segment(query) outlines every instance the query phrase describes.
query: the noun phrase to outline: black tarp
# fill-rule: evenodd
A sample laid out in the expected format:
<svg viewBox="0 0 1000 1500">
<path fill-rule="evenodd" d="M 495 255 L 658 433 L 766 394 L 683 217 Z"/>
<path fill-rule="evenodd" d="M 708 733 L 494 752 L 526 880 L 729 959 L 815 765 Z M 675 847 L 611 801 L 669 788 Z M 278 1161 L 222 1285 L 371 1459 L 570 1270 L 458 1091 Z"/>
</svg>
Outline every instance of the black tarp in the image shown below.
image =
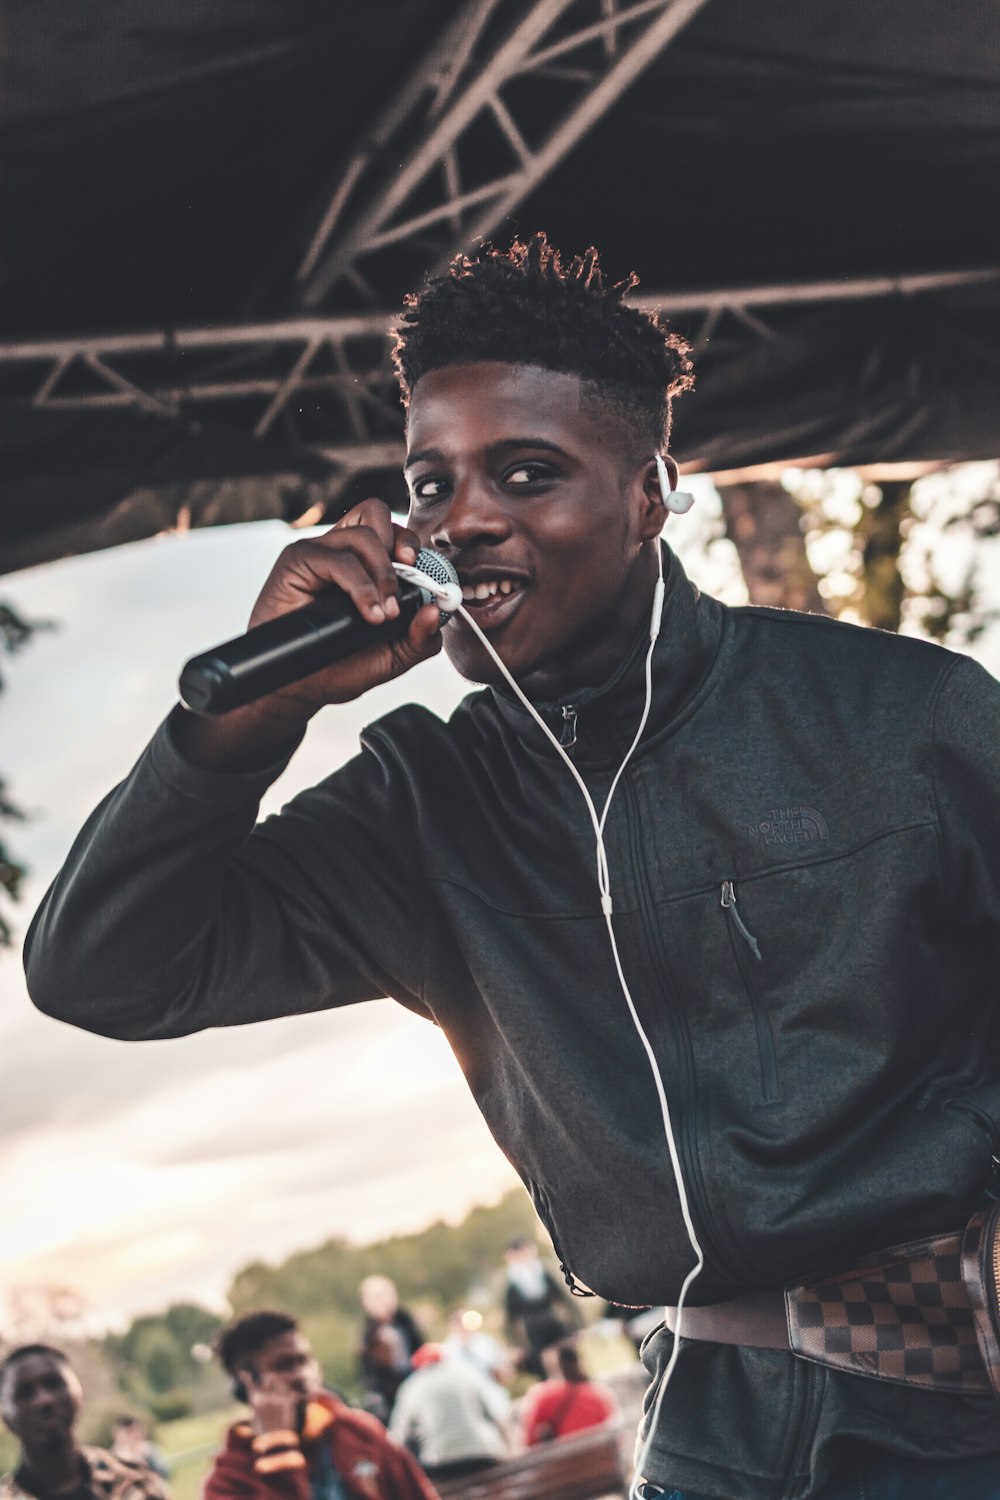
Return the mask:
<svg viewBox="0 0 1000 1500">
<path fill-rule="evenodd" d="M 362 6 L 307 0 L 91 0 L 83 8 L 52 0 L 7 0 L 3 24 L 3 96 L 0 151 L 0 339 L 265 318 L 287 311 L 287 272 L 338 169 L 455 8 L 441 0 L 369 0 Z M 518 212 L 513 229 L 543 228 L 570 250 L 597 242 L 613 272 L 636 269 L 650 291 L 689 291 L 972 269 L 999 265 L 1000 43 L 993 0 L 760 0 L 712 0 Z M 702 356 L 698 391 L 677 408 L 677 454 L 710 470 L 821 455 L 839 463 L 994 456 L 1000 388 L 1000 280 L 956 288 L 766 308 L 766 335 L 724 314 Z M 275 435 L 263 444 L 225 426 L 123 413 L 50 422 L 0 387 L 0 568 L 126 536 L 130 495 L 165 493 L 168 513 L 182 487 L 314 469 Z M 244 518 L 231 496 L 194 519 Z M 390 311 L 408 286 L 385 284 L 376 289 Z M 695 332 L 701 317 L 684 313 L 676 321 Z M 259 513 L 281 513 L 272 496 Z"/>
</svg>

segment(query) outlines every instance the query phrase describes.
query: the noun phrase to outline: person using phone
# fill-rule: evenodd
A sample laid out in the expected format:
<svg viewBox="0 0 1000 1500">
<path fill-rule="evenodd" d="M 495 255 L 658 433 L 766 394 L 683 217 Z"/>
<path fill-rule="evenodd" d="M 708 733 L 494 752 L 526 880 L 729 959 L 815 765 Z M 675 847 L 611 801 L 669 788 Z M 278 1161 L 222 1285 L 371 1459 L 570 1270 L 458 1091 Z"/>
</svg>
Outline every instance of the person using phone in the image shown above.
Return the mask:
<svg viewBox="0 0 1000 1500">
<path fill-rule="evenodd" d="M 234 1423 L 205 1483 L 205 1500 L 362 1500 L 437 1500 L 437 1493 L 412 1455 L 389 1438 L 382 1424 L 369 1413 L 350 1408 L 339 1396 L 323 1388 L 322 1372 L 309 1343 L 294 1319 L 278 1311 L 262 1310 L 246 1314 L 226 1326 L 216 1338 L 216 1354 L 234 1382 L 234 1394 L 251 1408 L 249 1419 Z"/>
</svg>

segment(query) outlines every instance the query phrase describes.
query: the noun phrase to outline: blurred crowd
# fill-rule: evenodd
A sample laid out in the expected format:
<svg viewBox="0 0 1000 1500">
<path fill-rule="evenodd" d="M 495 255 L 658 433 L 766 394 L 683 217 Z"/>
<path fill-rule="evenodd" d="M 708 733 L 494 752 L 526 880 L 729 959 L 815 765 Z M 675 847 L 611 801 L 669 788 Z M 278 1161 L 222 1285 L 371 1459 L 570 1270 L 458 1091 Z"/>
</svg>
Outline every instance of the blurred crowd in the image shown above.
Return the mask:
<svg viewBox="0 0 1000 1500">
<path fill-rule="evenodd" d="M 214 1351 L 247 1415 L 231 1425 L 205 1479 L 204 1500 L 432 1500 L 441 1484 L 484 1472 L 520 1453 L 599 1427 L 620 1428 L 622 1418 L 612 1389 L 589 1376 L 580 1350 L 582 1327 L 576 1306 L 541 1258 L 536 1242 L 519 1236 L 505 1248 L 502 1337 L 487 1331 L 480 1311 L 456 1307 L 440 1340 L 429 1339 L 387 1275 L 369 1275 L 358 1288 L 362 1322 L 357 1356 L 361 1401 L 355 1406 L 326 1384 L 308 1339 L 294 1318 L 276 1309 L 259 1309 L 241 1315 L 219 1331 Z M 11 1349 L 0 1364 L 0 1415 L 19 1445 L 18 1465 L 0 1481 L 0 1500 L 169 1500 L 169 1474 L 162 1455 L 135 1415 L 120 1416 L 107 1449 L 84 1445 L 76 1435 L 84 1393 L 66 1353 L 53 1345 L 38 1342 Z M 644 1330 L 642 1310 L 608 1308 L 605 1320 L 617 1318 L 637 1349 Z"/>
</svg>

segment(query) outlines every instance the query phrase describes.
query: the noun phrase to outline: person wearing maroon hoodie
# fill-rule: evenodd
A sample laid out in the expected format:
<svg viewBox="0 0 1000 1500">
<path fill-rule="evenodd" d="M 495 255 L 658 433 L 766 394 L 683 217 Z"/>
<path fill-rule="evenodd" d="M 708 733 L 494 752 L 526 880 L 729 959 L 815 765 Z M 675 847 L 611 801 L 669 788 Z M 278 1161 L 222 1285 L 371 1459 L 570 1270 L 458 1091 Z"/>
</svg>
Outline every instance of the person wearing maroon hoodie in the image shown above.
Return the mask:
<svg viewBox="0 0 1000 1500">
<path fill-rule="evenodd" d="M 203 1500 L 438 1500 L 437 1493 L 411 1454 L 390 1439 L 381 1423 L 370 1414 L 348 1407 L 340 1397 L 323 1389 L 321 1370 L 308 1342 L 292 1317 L 274 1311 L 257 1311 L 237 1319 L 220 1333 L 216 1346 L 220 1361 L 235 1381 L 235 1394 L 251 1408 L 251 1418 L 233 1425 L 206 1481 Z"/>
</svg>

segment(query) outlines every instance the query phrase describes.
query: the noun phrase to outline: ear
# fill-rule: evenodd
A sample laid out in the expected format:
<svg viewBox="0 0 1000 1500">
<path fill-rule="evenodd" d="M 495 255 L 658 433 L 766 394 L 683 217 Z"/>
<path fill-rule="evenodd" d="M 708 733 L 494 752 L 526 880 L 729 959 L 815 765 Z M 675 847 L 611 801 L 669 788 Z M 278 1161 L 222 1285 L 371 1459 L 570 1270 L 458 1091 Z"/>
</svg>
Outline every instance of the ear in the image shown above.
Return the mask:
<svg viewBox="0 0 1000 1500">
<path fill-rule="evenodd" d="M 641 472 L 641 478 L 643 498 L 643 540 L 651 540 L 659 536 L 667 518 L 666 503 L 662 492 L 660 474 L 655 459 L 651 459 L 644 466 Z M 679 471 L 675 460 L 667 454 L 663 458 L 671 489 L 676 487 L 679 477 Z"/>
</svg>

